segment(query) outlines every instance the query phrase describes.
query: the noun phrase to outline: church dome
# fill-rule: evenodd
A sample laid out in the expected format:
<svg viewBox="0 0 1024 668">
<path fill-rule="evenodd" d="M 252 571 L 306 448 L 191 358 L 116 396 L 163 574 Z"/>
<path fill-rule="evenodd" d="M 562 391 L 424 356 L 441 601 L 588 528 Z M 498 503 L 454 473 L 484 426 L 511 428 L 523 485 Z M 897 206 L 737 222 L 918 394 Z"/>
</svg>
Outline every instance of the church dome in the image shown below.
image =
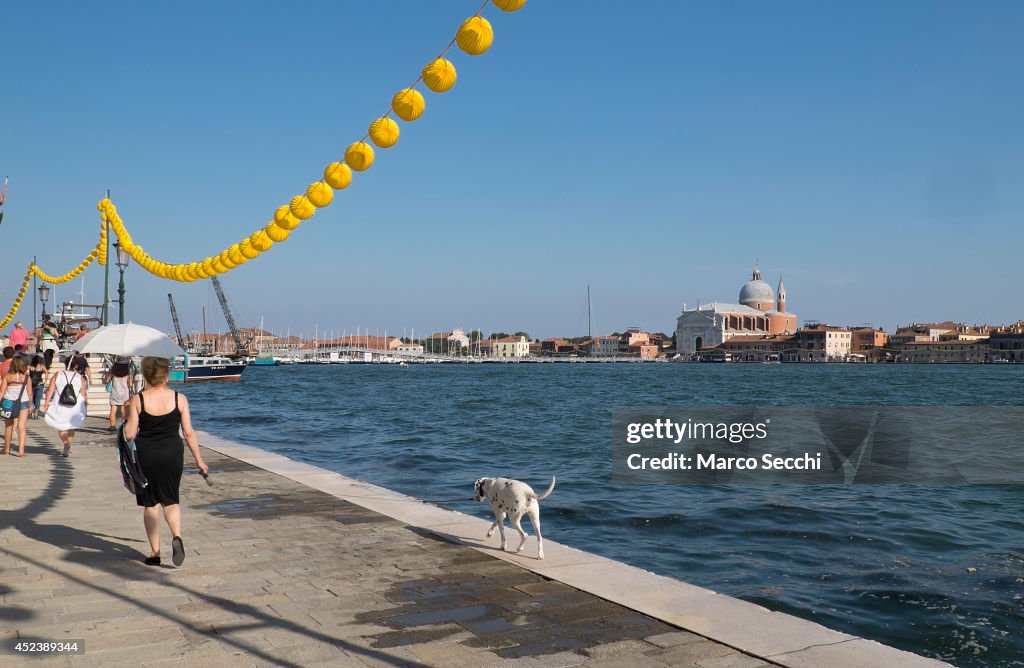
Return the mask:
<svg viewBox="0 0 1024 668">
<path fill-rule="evenodd" d="M 740 291 L 738 300 L 740 304 L 757 308 L 759 304 L 774 306 L 775 297 L 774 292 L 770 285 L 761 279 L 759 267 L 755 267 L 751 280 L 744 284 Z"/>
</svg>

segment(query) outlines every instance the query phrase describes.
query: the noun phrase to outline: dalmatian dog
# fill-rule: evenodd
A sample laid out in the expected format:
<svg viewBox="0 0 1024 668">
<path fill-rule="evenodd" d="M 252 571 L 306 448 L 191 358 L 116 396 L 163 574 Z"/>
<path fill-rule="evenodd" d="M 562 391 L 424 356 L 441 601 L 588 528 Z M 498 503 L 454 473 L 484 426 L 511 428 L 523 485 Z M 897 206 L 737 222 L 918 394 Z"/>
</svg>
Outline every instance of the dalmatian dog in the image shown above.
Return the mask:
<svg viewBox="0 0 1024 668">
<path fill-rule="evenodd" d="M 516 552 L 522 552 L 528 535 L 520 526 L 522 515 L 528 515 L 537 534 L 538 550 L 538 559 L 544 559 L 544 554 L 540 523 L 540 508 L 538 502 L 551 494 L 555 486 L 555 477 L 544 494 L 537 495 L 531 487 L 523 482 L 507 478 L 483 477 L 475 482 L 475 501 L 488 501 L 495 516 L 495 521 L 486 534 L 488 538 L 492 536 L 496 528 L 500 530 L 501 542 L 501 550 L 505 550 L 507 546 L 503 520 L 507 517 L 520 535 L 521 541 Z"/>
</svg>

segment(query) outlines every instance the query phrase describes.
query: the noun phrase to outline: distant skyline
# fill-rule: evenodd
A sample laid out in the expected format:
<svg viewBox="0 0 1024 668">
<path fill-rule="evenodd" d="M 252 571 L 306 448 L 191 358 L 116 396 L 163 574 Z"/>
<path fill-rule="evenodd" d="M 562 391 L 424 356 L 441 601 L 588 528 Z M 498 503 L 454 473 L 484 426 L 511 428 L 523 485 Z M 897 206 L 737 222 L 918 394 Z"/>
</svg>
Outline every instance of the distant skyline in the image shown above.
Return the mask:
<svg viewBox="0 0 1024 668">
<path fill-rule="evenodd" d="M 757 259 L 769 284 L 785 278 L 789 309 L 804 320 L 892 328 L 913 321 L 1013 322 L 1024 316 L 1018 289 L 1024 206 L 1024 92 L 1017 83 L 1024 61 L 1018 38 L 1024 7 L 1020 2 L 820 3 L 591 2 L 584 6 L 535 0 L 513 15 L 487 8 L 496 36 L 491 51 L 475 59 L 453 50 L 459 83 L 447 94 L 428 93 L 424 117 L 401 125 L 401 139 L 285 242 L 222 278 L 240 324 L 311 337 L 314 330 L 428 333 L 440 330 L 526 331 L 537 338 L 586 334 L 586 286 L 592 286 L 595 335 L 635 326 L 671 334 L 684 303 L 733 302 Z M 319 0 L 297 6 L 271 2 L 153 5 L 114 1 L 97 8 L 63 1 L 4 7 L 0 176 L 11 175 L 0 233 L 6 252 L 0 268 L 0 308 L 6 313 L 32 255 L 52 275 L 72 269 L 96 242 L 99 220 L 95 205 L 108 187 L 135 241 L 160 260 L 197 261 L 256 230 L 356 140 L 480 4 L 453 0 L 383 4 Z M 166 294 L 173 293 L 185 330 L 199 330 L 204 306 L 210 332 L 225 327 L 209 281 L 185 284 L 156 279 L 133 264 L 126 273 L 128 319 L 171 331 Z M 83 274 L 87 302 L 102 299 L 103 271 L 96 263 Z M 48 309 L 81 290 L 77 280 L 54 287 Z M 31 321 L 33 305 L 27 297 L 16 319 Z M 117 269 L 111 266 L 111 297 L 116 299 Z"/>
</svg>

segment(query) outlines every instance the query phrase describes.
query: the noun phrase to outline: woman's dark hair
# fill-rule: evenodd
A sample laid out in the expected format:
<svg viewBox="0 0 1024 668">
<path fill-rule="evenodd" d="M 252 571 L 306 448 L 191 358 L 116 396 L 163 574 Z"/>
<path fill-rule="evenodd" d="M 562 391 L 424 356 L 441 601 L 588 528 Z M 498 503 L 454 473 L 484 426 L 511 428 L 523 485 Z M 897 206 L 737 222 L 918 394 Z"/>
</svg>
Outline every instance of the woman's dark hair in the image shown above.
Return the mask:
<svg viewBox="0 0 1024 668">
<path fill-rule="evenodd" d="M 10 367 L 10 373 L 24 373 L 27 369 L 27 363 L 23 357 L 16 357 L 12 359 Z"/>
<path fill-rule="evenodd" d="M 37 366 L 43 363 L 43 357 L 40 355 L 36 355 L 32 357 L 30 365 L 33 367 Z"/>
<path fill-rule="evenodd" d="M 120 378 L 130 375 L 130 369 L 131 371 L 130 363 L 118 362 L 111 366 L 110 372 L 112 376 Z"/>
<path fill-rule="evenodd" d="M 47 369 L 51 367 L 55 351 L 51 348 L 44 351 L 43 362 Z"/>
</svg>

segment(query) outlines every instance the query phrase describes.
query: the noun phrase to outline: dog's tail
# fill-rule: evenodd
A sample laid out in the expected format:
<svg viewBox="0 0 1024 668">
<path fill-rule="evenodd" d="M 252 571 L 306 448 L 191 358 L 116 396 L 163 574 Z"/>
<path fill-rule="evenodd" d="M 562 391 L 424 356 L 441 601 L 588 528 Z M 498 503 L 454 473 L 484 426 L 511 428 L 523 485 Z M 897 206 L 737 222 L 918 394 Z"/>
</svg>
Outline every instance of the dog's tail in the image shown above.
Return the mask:
<svg viewBox="0 0 1024 668">
<path fill-rule="evenodd" d="M 551 483 L 547 490 L 543 494 L 539 495 L 531 495 L 534 499 L 539 500 L 545 499 L 547 497 L 552 493 L 555 487 L 555 478 L 553 475 Z"/>
</svg>

